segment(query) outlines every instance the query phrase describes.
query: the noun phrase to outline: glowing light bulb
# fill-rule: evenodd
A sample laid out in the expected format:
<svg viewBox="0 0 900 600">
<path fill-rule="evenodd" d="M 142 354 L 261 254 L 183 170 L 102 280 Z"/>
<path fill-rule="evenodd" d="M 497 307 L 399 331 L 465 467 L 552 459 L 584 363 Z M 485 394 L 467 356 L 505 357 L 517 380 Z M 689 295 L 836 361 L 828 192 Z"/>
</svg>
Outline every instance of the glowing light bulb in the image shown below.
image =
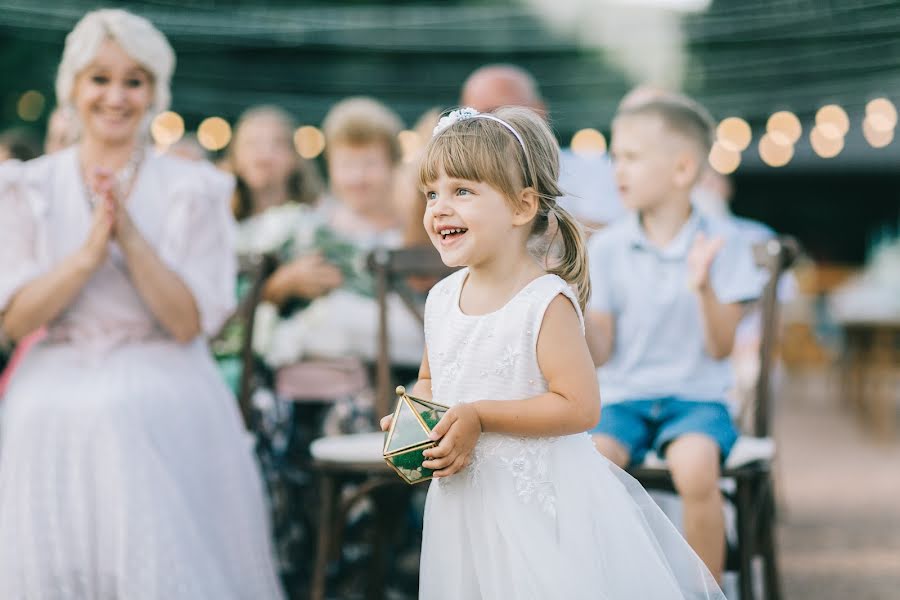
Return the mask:
<svg viewBox="0 0 900 600">
<path fill-rule="evenodd" d="M 779 145 L 793 145 L 798 141 L 802 134 L 802 126 L 797 116 L 793 113 L 789 111 L 780 111 L 771 115 L 767 122 L 767 132 L 771 137 L 773 142 Z"/>
<path fill-rule="evenodd" d="M 772 135 L 767 133 L 760 140 L 758 147 L 760 158 L 768 165 L 772 167 L 780 167 L 786 165 L 793 158 L 794 152 L 794 148 L 792 144 L 784 144 L 777 142 Z"/>
<path fill-rule="evenodd" d="M 165 147 L 172 145 L 181 139 L 185 130 L 184 120 L 178 113 L 171 111 L 165 111 L 156 116 L 151 123 L 151 135 L 156 143 Z"/>
<path fill-rule="evenodd" d="M 298 128 L 295 132 L 293 138 L 295 149 L 300 156 L 306 159 L 313 159 L 320 155 L 324 150 L 326 141 L 323 132 L 314 126 L 306 125 Z"/>
<path fill-rule="evenodd" d="M 838 155 L 842 150 L 844 146 L 844 138 L 840 136 L 836 137 L 832 137 L 824 134 L 821 128 L 817 125 L 810 133 L 810 142 L 814 151 L 822 158 L 832 158 Z"/>
<path fill-rule="evenodd" d="M 750 125 L 743 119 L 739 117 L 730 117 L 725 119 L 718 125 L 716 133 L 717 141 L 728 149 L 733 151 L 740 152 L 746 149 L 749 145 L 752 139 L 752 131 Z"/>
<path fill-rule="evenodd" d="M 719 173 L 725 175 L 732 173 L 737 169 L 741 161 L 740 153 L 717 141 L 713 146 L 710 152 L 708 160 L 713 169 Z"/>
<path fill-rule="evenodd" d="M 580 130 L 573 135 L 570 145 L 573 152 L 580 156 L 602 154 L 606 152 L 607 148 L 607 143 L 605 138 L 602 133 L 595 129 L 590 128 Z"/>
<path fill-rule="evenodd" d="M 197 130 L 197 138 L 200 144 L 208 150 L 217 151 L 227 146 L 231 139 L 232 133 L 231 127 L 227 121 L 220 117 L 210 117 L 203 120 Z"/>
</svg>

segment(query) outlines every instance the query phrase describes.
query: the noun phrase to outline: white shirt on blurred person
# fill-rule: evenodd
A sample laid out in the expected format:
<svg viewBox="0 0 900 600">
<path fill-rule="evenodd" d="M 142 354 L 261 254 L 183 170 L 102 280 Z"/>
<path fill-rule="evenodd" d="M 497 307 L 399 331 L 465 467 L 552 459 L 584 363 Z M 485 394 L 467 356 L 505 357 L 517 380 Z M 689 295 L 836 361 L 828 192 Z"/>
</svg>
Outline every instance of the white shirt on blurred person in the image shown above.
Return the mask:
<svg viewBox="0 0 900 600">
<path fill-rule="evenodd" d="M 557 200 L 560 205 L 589 228 L 606 225 L 626 214 L 626 210 L 619 197 L 613 169 L 606 153 L 578 154 L 567 148 L 560 151 L 560 187 L 566 195 Z"/>
</svg>

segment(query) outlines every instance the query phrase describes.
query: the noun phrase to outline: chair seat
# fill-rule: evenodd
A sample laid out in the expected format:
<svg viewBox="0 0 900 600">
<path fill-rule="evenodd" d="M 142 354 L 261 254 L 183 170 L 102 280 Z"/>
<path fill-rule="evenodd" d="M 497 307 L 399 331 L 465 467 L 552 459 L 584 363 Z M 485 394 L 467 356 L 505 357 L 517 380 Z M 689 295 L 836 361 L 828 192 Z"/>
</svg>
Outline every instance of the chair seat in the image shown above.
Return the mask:
<svg viewBox="0 0 900 600">
<path fill-rule="evenodd" d="M 310 453 L 316 461 L 331 463 L 342 463 L 359 465 L 370 464 L 374 467 L 387 467 L 383 458 L 384 432 L 366 433 L 323 437 L 313 441 L 310 447 Z"/>
<path fill-rule="evenodd" d="M 316 440 L 311 444 L 310 451 L 315 460 L 340 463 L 370 463 L 379 465 L 383 463 L 382 453 L 384 441 L 384 432 L 366 433 L 324 437 Z M 775 457 L 775 440 L 769 437 L 761 438 L 749 436 L 740 436 L 725 463 L 725 469 L 733 469 L 757 462 L 769 462 Z M 648 469 L 666 469 L 666 462 L 655 453 L 650 451 L 641 467 Z"/>
<path fill-rule="evenodd" d="M 735 469 L 758 462 L 769 462 L 774 458 L 776 447 L 774 439 L 767 437 L 740 436 L 736 442 L 724 464 L 724 470 Z M 641 468 L 648 469 L 666 470 L 667 466 L 665 460 L 658 456 L 655 452 L 651 451 L 647 455 Z"/>
<path fill-rule="evenodd" d="M 352 397 L 358 394 L 367 387 L 367 374 L 364 366 L 359 360 L 351 358 L 307 360 L 280 367 L 276 372 L 275 388 L 279 397 L 288 399 L 294 402 L 333 402 L 341 398 Z"/>
</svg>

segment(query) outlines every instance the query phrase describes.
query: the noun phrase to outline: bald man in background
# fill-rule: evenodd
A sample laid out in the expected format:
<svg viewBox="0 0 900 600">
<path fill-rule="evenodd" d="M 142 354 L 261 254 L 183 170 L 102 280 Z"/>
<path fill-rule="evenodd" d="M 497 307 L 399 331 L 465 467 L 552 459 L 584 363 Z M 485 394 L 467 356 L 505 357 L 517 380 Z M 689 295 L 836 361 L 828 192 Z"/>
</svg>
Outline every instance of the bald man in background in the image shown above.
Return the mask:
<svg viewBox="0 0 900 600">
<path fill-rule="evenodd" d="M 567 195 L 558 200 L 559 204 L 585 225 L 589 230 L 608 224 L 626 212 L 619 198 L 612 168 L 605 156 L 579 156 L 567 149 L 562 149 L 560 157 L 560 186 Z M 535 79 L 525 70 L 514 65 L 495 64 L 484 66 L 476 70 L 466 80 L 461 90 L 460 105 L 475 108 L 483 113 L 503 106 L 524 106 L 534 110 L 546 118 L 547 110 Z"/>
</svg>

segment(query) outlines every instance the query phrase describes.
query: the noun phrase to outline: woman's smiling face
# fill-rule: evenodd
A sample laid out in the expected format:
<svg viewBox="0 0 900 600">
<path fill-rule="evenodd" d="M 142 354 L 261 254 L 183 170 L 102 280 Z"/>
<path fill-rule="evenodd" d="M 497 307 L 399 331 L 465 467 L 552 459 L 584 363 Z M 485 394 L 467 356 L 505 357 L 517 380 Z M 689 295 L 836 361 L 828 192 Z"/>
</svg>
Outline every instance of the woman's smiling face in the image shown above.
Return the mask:
<svg viewBox="0 0 900 600">
<path fill-rule="evenodd" d="M 153 81 L 151 75 L 113 40 L 107 39 L 102 44 L 92 62 L 79 73 L 76 79 L 72 99 L 80 119 L 85 135 L 110 144 L 120 144 L 130 142 L 137 136 L 141 123 L 153 100 Z"/>
</svg>

